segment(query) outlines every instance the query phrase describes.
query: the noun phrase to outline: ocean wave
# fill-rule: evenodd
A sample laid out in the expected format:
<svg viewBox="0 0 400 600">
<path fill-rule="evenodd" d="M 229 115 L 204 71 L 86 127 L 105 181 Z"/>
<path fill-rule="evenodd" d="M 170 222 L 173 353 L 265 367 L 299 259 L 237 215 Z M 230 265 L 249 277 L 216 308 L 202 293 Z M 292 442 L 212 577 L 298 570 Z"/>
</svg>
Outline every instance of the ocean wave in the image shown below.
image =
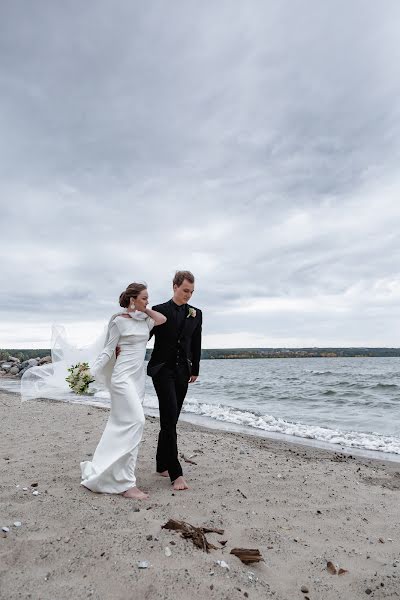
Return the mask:
<svg viewBox="0 0 400 600">
<path fill-rule="evenodd" d="M 311 373 L 312 375 L 319 376 L 330 375 L 334 375 L 337 374 L 332 371 L 328 370 L 323 371 L 306 369 L 306 372 Z"/>
<path fill-rule="evenodd" d="M 367 433 L 352 431 L 342 431 L 294 422 L 290 422 L 280 418 L 276 418 L 271 415 L 258 415 L 248 411 L 244 411 L 220 404 L 214 404 L 200 403 L 193 400 L 187 400 L 184 405 L 183 412 L 194 414 L 233 424 L 296 437 L 315 440 L 326 443 L 360 449 L 385 453 L 400 454 L 400 439 L 393 436 L 384 435 L 372 432 Z"/>
<path fill-rule="evenodd" d="M 373 390 L 376 389 L 385 389 L 392 390 L 390 389 L 397 390 L 399 389 L 399 386 L 396 384 L 392 384 L 378 383 L 374 385 L 369 388 Z"/>
</svg>

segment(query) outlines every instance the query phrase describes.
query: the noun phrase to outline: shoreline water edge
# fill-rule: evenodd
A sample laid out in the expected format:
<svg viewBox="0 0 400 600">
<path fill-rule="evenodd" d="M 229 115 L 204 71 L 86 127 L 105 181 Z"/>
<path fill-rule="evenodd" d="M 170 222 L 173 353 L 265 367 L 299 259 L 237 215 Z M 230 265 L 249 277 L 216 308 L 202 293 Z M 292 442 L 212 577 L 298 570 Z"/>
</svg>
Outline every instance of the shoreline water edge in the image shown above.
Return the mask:
<svg viewBox="0 0 400 600">
<path fill-rule="evenodd" d="M 192 387 L 184 405 L 181 418 L 208 427 L 238 432 L 324 448 L 372 458 L 400 461 L 400 415 L 397 397 L 400 384 L 398 374 L 397 359 L 368 359 L 361 370 L 357 365 L 357 359 L 325 359 L 321 366 L 314 363 L 324 359 L 310 359 L 300 364 L 296 361 L 278 360 L 272 364 L 269 360 L 265 367 L 258 361 L 208 361 L 204 364 L 201 380 Z M 67 402 L 109 407 L 109 394 L 102 390 L 91 396 L 75 396 L 65 383 L 65 388 L 51 388 L 44 397 Z M 0 378 L 0 390 L 20 393 L 20 377 L 16 374 L 10 377 L 6 372 Z M 148 380 L 144 406 L 147 415 L 158 415 L 157 399 Z M 52 359 L 48 356 L 40 359 L 44 365 Z M 29 364 L 22 367 L 21 371 L 37 364 Z M 30 363 L 36 363 L 39 359 L 30 359 Z"/>
<path fill-rule="evenodd" d="M 332 453 L 340 452 L 346 455 L 387 462 L 400 463 L 400 454 L 370 450 L 347 446 L 342 443 L 331 443 L 309 437 L 305 437 L 261 429 L 232 422 L 219 420 L 206 415 L 198 414 L 191 412 L 186 412 L 184 407 L 179 420 L 199 427 L 217 431 L 234 433 L 280 441 L 285 443 L 325 450 Z M 70 393 L 69 397 L 49 398 L 42 398 L 37 401 L 60 402 L 68 404 L 81 404 L 89 407 L 109 410 L 109 403 L 106 398 L 101 397 L 80 396 Z M 0 381 L 0 393 L 8 393 L 20 397 L 19 382 L 14 379 L 2 377 Z M 145 415 L 149 417 L 158 417 L 158 410 L 153 406 L 144 406 Z"/>
</svg>

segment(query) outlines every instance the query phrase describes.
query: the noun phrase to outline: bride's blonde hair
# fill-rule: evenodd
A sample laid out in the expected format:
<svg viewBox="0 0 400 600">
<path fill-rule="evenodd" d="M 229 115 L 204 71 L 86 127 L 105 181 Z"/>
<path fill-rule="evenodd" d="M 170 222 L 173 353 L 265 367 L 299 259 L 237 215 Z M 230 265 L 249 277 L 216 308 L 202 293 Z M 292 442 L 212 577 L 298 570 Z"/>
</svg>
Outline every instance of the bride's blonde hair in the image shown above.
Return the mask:
<svg viewBox="0 0 400 600">
<path fill-rule="evenodd" d="M 124 308 L 129 308 L 131 298 L 136 299 L 142 291 L 147 289 L 147 285 L 142 283 L 135 283 L 135 282 L 128 285 L 125 291 L 120 294 L 119 301 L 120 306 Z"/>
</svg>

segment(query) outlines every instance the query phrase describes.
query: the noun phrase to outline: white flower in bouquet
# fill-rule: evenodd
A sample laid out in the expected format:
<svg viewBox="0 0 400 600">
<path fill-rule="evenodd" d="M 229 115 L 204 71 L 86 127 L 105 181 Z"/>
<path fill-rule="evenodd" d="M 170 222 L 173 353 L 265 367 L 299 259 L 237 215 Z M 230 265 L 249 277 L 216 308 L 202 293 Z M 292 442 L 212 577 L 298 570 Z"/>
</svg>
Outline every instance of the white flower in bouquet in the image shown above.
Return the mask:
<svg viewBox="0 0 400 600">
<path fill-rule="evenodd" d="M 86 362 L 82 363 L 78 363 L 77 365 L 72 365 L 67 371 L 71 374 L 65 379 L 68 383 L 71 390 L 77 394 L 82 395 L 87 395 L 94 392 L 89 390 L 89 384 L 95 381 L 94 380 L 91 373 L 90 374 L 89 364 Z"/>
</svg>

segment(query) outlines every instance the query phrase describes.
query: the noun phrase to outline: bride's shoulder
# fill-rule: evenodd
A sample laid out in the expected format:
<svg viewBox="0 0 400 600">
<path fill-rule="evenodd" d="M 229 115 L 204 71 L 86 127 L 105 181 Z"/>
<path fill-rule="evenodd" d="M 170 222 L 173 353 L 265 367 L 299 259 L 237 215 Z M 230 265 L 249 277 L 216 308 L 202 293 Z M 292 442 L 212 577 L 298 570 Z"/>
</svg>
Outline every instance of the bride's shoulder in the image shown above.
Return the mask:
<svg viewBox="0 0 400 600">
<path fill-rule="evenodd" d="M 125 313 L 116 313 L 111 316 L 109 320 L 108 325 L 110 328 L 114 323 L 117 325 L 127 320 L 123 315 Z"/>
<path fill-rule="evenodd" d="M 112 316 L 109 323 L 109 328 L 113 327 L 112 326 L 116 327 L 119 332 L 120 336 L 126 333 L 130 330 L 130 323 L 131 319 L 127 318 L 125 318 L 122 314 L 118 314 Z"/>
<path fill-rule="evenodd" d="M 131 319 L 129 316 L 129 315 L 123 313 L 121 314 L 112 315 L 114 316 L 111 319 L 112 322 L 120 323 L 127 322 L 131 321 Z"/>
</svg>

